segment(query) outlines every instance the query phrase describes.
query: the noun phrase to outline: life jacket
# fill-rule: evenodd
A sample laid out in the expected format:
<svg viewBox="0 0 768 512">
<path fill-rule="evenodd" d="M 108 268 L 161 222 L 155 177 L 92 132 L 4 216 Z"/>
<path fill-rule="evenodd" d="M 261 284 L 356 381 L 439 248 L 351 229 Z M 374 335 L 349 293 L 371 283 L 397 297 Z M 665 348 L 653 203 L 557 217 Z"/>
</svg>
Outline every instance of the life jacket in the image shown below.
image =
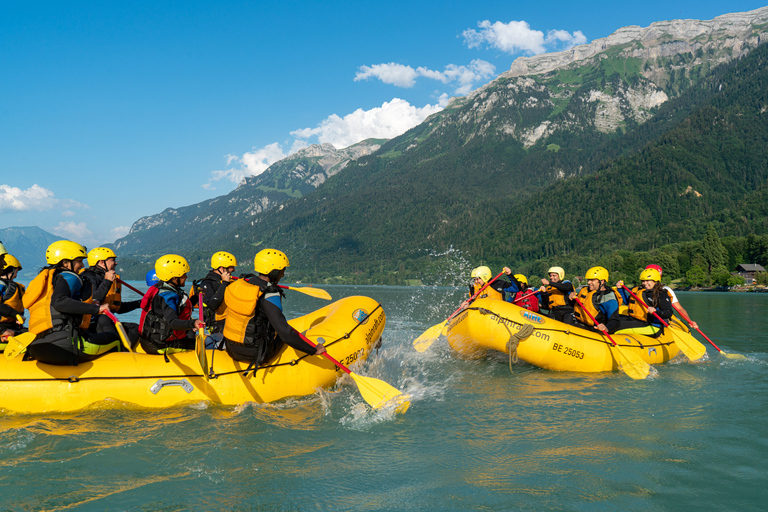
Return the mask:
<svg viewBox="0 0 768 512">
<path fill-rule="evenodd" d="M 592 315 L 588 316 L 579 304 L 574 304 L 574 315 L 577 320 L 583 324 L 590 326 L 596 325 L 592 318 L 596 318 L 599 324 L 600 321 L 599 317 L 603 313 L 598 309 L 598 305 L 611 300 L 621 300 L 617 297 L 618 293 L 614 288 L 604 291 L 599 289 L 595 291 L 589 291 L 589 286 L 583 286 L 578 294 L 579 301 L 583 304 L 585 309 Z"/>
<path fill-rule="evenodd" d="M 120 309 L 121 303 L 121 285 L 119 281 L 120 276 L 116 275 L 115 279 L 112 284 L 102 304 L 109 304 L 109 308 L 112 313 L 116 312 Z M 104 280 L 104 275 L 105 271 L 97 271 L 90 267 L 80 272 L 82 277 L 88 279 L 91 283 L 91 296 L 82 299 L 83 302 L 90 303 L 94 302 L 93 296 L 96 291 Z M 80 328 L 87 330 L 91 322 L 91 315 L 84 315 Z M 94 277 L 89 277 L 86 273 L 92 274 Z"/>
<path fill-rule="evenodd" d="M 628 315 L 634 318 L 650 323 L 656 323 L 656 319 L 652 314 L 648 314 L 647 309 L 634 297 L 630 295 L 628 305 Z M 658 308 L 658 304 L 653 301 L 650 291 L 640 286 L 637 286 L 632 289 L 632 293 L 639 297 L 648 306 Z M 661 290 L 665 293 L 669 296 L 668 292 L 665 290 Z"/>
<path fill-rule="evenodd" d="M 141 336 L 155 342 L 165 342 L 187 338 L 187 330 L 172 330 L 162 314 L 156 311 L 153 305 L 155 297 L 159 294 L 164 301 L 166 299 L 161 296 L 168 293 L 177 295 L 179 305 L 175 308 L 180 320 L 191 320 L 192 305 L 186 294 L 181 290 L 161 281 L 151 287 L 144 295 L 140 304 L 141 312 L 139 330 Z"/>
<path fill-rule="evenodd" d="M 211 309 L 204 302 L 204 323 L 210 328 L 220 322 L 224 321 L 227 316 L 227 306 L 226 301 L 223 301 L 215 310 Z M 210 283 L 209 287 L 216 292 L 223 283 L 210 278 L 210 271 L 209 275 L 204 278 L 193 282 L 191 293 L 194 296 L 204 293 L 203 283 L 207 281 Z"/>
<path fill-rule="evenodd" d="M 545 291 L 547 299 L 546 300 L 546 305 L 547 309 L 552 309 L 556 307 L 565 306 L 569 306 L 569 304 L 564 293 L 550 284 L 546 287 Z"/>
<path fill-rule="evenodd" d="M 66 270 L 59 271 L 54 266 L 43 269 L 32 281 L 26 291 L 22 300 L 24 307 L 30 310 L 29 327 L 29 332 L 37 334 L 50 330 L 62 330 L 70 326 L 73 321 L 76 326 L 80 324 L 82 320 L 79 315 L 69 315 L 59 312 L 50 305 L 55 285 L 58 279 L 63 278 L 67 280 L 71 294 L 71 298 L 79 300 L 82 287 L 82 280 L 76 273 Z"/>
<path fill-rule="evenodd" d="M 539 312 L 539 300 L 536 294 L 532 293 L 530 289 L 522 290 L 515 293 L 513 300 L 513 304 L 534 312 Z M 517 300 L 522 297 L 526 297 L 521 300 Z"/>
<path fill-rule="evenodd" d="M 273 284 L 264 282 L 259 279 L 257 284 L 251 284 L 248 278 L 256 276 L 246 276 L 229 284 L 225 292 L 225 301 L 228 310 L 223 331 L 224 339 L 248 346 L 259 347 L 259 353 L 256 357 L 258 363 L 269 345 L 273 343 L 276 337 L 275 329 L 270 323 L 259 302 L 266 293 L 278 293 L 282 294 L 280 289 Z"/>
<path fill-rule="evenodd" d="M 22 298 L 24 294 L 25 290 L 24 286 L 11 280 L 0 279 L 0 303 L 4 304 L 23 315 L 24 307 Z M 14 317 L 0 317 L 0 323 L 14 323 L 17 321 L 14 314 Z"/>
<path fill-rule="evenodd" d="M 489 298 L 494 299 L 503 300 L 503 294 L 494 288 L 493 289 L 493 284 L 489 284 L 483 291 L 480 295 L 476 297 L 477 299 L 484 298 Z M 483 285 L 478 285 L 476 284 L 471 286 L 470 298 L 481 289 Z"/>
</svg>

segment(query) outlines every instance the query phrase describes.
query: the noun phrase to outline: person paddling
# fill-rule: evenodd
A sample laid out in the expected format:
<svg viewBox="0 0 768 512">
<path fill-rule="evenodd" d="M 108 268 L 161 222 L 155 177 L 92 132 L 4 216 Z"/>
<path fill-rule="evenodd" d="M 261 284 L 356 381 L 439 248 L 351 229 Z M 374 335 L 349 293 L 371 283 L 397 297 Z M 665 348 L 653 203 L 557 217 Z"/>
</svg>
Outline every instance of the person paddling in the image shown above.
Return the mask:
<svg viewBox="0 0 768 512">
<path fill-rule="evenodd" d="M 257 274 L 246 274 L 226 287 L 225 300 L 227 311 L 223 333 L 227 353 L 235 360 L 250 363 L 249 368 L 256 367 L 274 357 L 285 344 L 308 354 L 320 355 L 325 352 L 325 346 L 320 342 L 314 348 L 304 341 L 293 327 L 289 325 L 283 313 L 282 303 L 283 291 L 277 286 L 290 262 L 284 253 L 275 249 L 264 249 L 256 254 L 254 260 L 254 269 Z"/>
<path fill-rule="evenodd" d="M 192 318 L 193 303 L 183 290 L 190 268 L 187 260 L 180 255 L 168 254 L 159 258 L 155 264 L 155 272 L 159 281 L 148 289 L 141 302 L 140 342 L 143 349 L 149 354 L 166 354 L 176 351 L 193 350 L 195 346 L 195 335 L 192 330 L 202 329 L 205 325 L 203 321 Z"/>
<path fill-rule="evenodd" d="M 671 318 L 674 312 L 670 296 L 661 282 L 661 274 L 655 269 L 646 268 L 639 276 L 642 285 L 633 288 L 630 293 L 624 289 L 622 280 L 616 283 L 624 302 L 628 305 L 628 316 L 620 316 L 621 329 L 635 329 L 650 326 L 654 331 L 651 335 L 658 336 L 663 331 L 662 323 L 652 314 L 655 313 L 664 320 Z M 640 298 L 647 307 L 640 303 L 635 297 Z"/>
<path fill-rule="evenodd" d="M 87 259 L 89 267 L 80 274 L 84 281 L 83 294 L 84 302 L 99 304 L 108 304 L 111 312 L 121 314 L 129 313 L 139 308 L 141 300 L 122 302 L 120 276 L 116 274 L 116 255 L 113 250 L 105 247 L 98 247 L 89 251 Z M 106 315 L 99 315 L 92 318 L 85 314 L 81 327 L 92 333 L 111 332 L 117 334 L 117 330 L 112 320 Z M 138 342 L 139 334 L 138 324 L 121 322 L 128 336 L 132 346 Z"/>
<path fill-rule="evenodd" d="M 698 329 L 698 324 L 692 320 L 685 309 L 680 303 L 674 291 L 670 287 L 665 285 L 664 290 L 670 295 L 672 306 L 676 311 L 680 313 L 683 317 L 694 329 Z M 661 266 L 655 264 L 651 264 L 646 267 L 646 269 L 654 269 L 658 271 L 660 277 L 663 276 L 663 271 Z"/>
<path fill-rule="evenodd" d="M 504 288 L 504 292 L 509 294 L 506 301 L 534 312 L 539 312 L 539 299 L 535 291 L 529 289 L 528 281 L 525 275 L 521 274 L 516 274 L 512 275 L 512 270 L 508 267 L 504 267 L 504 273 L 510 276 L 510 284 Z"/>
<path fill-rule="evenodd" d="M 230 253 L 223 251 L 218 251 L 211 256 L 211 269 L 205 277 L 193 283 L 193 296 L 203 293 L 204 315 L 204 320 L 211 334 L 206 343 L 206 348 L 212 348 L 223 349 L 223 331 L 226 315 L 226 305 L 224 301 L 224 295 L 227 287 L 233 279 L 232 275 L 237 265 L 236 258 Z"/>
<path fill-rule="evenodd" d="M 22 302 L 25 286 L 14 281 L 22 267 L 18 259 L 10 254 L 6 253 L 0 255 L 0 352 L 4 350 L 7 343 L 7 338 L 26 331 L 23 326 L 24 307 Z M 23 318 L 20 324 L 18 317 Z"/>
<path fill-rule="evenodd" d="M 554 266 L 548 269 L 549 280 L 545 279 L 541 280 L 542 285 L 540 288 L 543 307 L 549 311 L 548 316 L 558 321 L 562 321 L 566 315 L 573 313 L 574 309 L 573 304 L 569 297 L 570 293 L 575 291 L 573 284 L 569 280 L 564 280 L 565 274 L 563 267 Z"/>
<path fill-rule="evenodd" d="M 51 244 L 46 251 L 46 260 L 47 264 L 30 284 L 23 298 L 24 305 L 30 312 L 29 331 L 37 335 L 36 339 L 28 346 L 29 355 L 40 362 L 55 365 L 72 365 L 93 360 L 99 356 L 116 348 L 120 344 L 119 335 L 115 332 L 92 333 L 80 328 L 84 315 L 97 315 L 109 309 L 107 303 L 99 305 L 84 302 L 82 295 L 84 283 L 79 273 L 84 267 L 83 261 L 87 255 L 85 247 L 70 240 L 61 240 Z"/>
<path fill-rule="evenodd" d="M 620 328 L 620 322 L 618 316 L 618 312 L 620 296 L 608 286 L 609 273 L 607 269 L 598 266 L 590 268 L 585 274 L 587 281 L 587 286 L 583 286 L 576 292 L 571 292 L 569 297 L 572 301 L 577 298 L 584 305 L 584 309 L 577 303 L 574 307 L 574 312 L 563 317 L 565 323 L 592 330 L 598 330 L 604 332 L 613 333 Z"/>
</svg>

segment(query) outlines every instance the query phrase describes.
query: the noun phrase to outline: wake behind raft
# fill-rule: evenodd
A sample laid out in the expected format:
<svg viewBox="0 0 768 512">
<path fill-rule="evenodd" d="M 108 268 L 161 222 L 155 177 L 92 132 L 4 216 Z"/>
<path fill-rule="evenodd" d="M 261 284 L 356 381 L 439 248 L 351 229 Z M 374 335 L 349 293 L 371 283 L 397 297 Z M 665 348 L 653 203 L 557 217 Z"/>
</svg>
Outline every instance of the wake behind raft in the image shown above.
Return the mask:
<svg viewBox="0 0 768 512">
<path fill-rule="evenodd" d="M 501 300 L 480 299 L 451 320 L 447 327 L 447 340 L 451 347 L 462 356 L 473 358 L 484 357 L 488 350 L 507 352 L 511 350 L 523 361 L 548 370 L 582 372 L 598 372 L 615 371 L 619 369 L 620 359 L 617 349 L 600 333 L 568 325 Z M 663 334 L 655 338 L 638 334 L 619 331 L 612 336 L 619 346 L 619 350 L 632 352 L 648 364 L 664 363 L 675 357 L 680 351 L 678 344 L 684 342 L 691 346 L 701 346 L 680 321 L 673 317 L 669 328 L 665 329 Z M 522 339 L 515 334 L 523 332 Z M 509 346 L 511 340 L 514 347 Z"/>
<path fill-rule="evenodd" d="M 186 402 L 208 401 L 225 405 L 237 405 L 248 402 L 267 403 L 291 397 L 311 395 L 316 389 L 334 386 L 343 371 L 324 357 L 307 355 L 286 345 L 274 359 L 246 375 L 248 364 L 232 360 L 225 352 L 208 353 L 210 367 L 208 380 L 203 374 L 194 351 L 182 352 L 168 355 L 168 363 L 162 356 L 123 352 L 109 353 L 94 361 L 76 366 L 52 366 L 33 361 L 9 360 L 0 356 L 0 410 L 17 413 L 39 413 L 55 411 L 73 411 L 104 401 L 150 408 L 163 408 Z M 387 316 L 378 302 L 368 297 L 354 296 L 342 299 L 312 313 L 289 321 L 290 325 L 315 343 L 324 343 L 328 353 L 340 363 L 347 366 L 366 359 L 380 340 Z"/>
</svg>

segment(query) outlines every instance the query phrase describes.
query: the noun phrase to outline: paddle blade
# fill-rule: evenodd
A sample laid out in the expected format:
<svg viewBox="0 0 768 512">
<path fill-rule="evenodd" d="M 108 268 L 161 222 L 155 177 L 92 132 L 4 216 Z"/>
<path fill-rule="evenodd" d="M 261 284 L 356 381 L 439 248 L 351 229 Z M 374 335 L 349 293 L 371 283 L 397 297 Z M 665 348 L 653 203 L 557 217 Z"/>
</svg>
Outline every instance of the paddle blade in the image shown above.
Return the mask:
<svg viewBox="0 0 768 512">
<path fill-rule="evenodd" d="M 325 290 L 312 287 L 295 287 L 287 286 L 288 289 L 302 293 L 316 298 L 327 300 L 332 300 L 331 295 Z"/>
<path fill-rule="evenodd" d="M 413 345 L 418 352 L 424 352 L 438 339 L 447 321 L 444 321 L 431 327 L 414 340 Z"/>
<path fill-rule="evenodd" d="M 128 352 L 133 352 L 130 340 L 126 331 L 124 327 L 121 322 L 114 322 L 115 328 L 116 328 L 122 343 Z"/>
<path fill-rule="evenodd" d="M 35 340 L 36 336 L 34 333 L 28 332 L 16 336 L 12 336 L 7 339 L 7 345 L 4 354 L 7 359 L 12 359 L 24 352 L 29 345 Z"/>
<path fill-rule="evenodd" d="M 350 375 L 356 383 L 360 393 L 364 400 L 374 408 L 379 408 L 385 405 L 391 401 L 396 405 L 395 411 L 401 413 L 406 412 L 410 405 L 410 396 L 403 393 L 389 384 L 381 380 L 370 377 L 365 377 L 350 371 Z"/>
<path fill-rule="evenodd" d="M 206 350 L 205 349 L 205 341 L 206 337 L 205 334 L 204 329 L 199 329 L 196 336 L 195 352 L 201 369 L 207 381 L 209 378 L 209 374 Z"/>
<path fill-rule="evenodd" d="M 720 354 L 727 358 L 737 360 L 742 360 L 747 359 L 747 357 L 741 354 L 731 354 L 721 350 Z"/>
<path fill-rule="evenodd" d="M 671 328 L 675 342 L 675 343 L 690 361 L 695 361 L 701 358 L 706 352 L 706 347 L 691 336 L 685 336 L 677 332 Z"/>
<path fill-rule="evenodd" d="M 622 370 L 631 378 L 641 380 L 646 378 L 650 372 L 650 365 L 641 359 L 638 355 L 633 352 L 623 349 L 617 345 L 614 347 L 619 356 L 619 363 Z"/>
</svg>

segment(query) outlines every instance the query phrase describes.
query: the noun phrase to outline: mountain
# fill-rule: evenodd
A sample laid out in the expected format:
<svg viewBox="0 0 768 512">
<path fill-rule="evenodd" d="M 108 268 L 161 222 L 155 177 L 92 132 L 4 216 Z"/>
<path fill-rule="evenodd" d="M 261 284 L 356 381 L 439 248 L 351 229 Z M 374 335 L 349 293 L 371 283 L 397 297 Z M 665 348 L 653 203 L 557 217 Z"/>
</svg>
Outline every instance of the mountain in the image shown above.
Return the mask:
<svg viewBox="0 0 768 512">
<path fill-rule="evenodd" d="M 128 235 L 116 241 L 113 245 L 119 255 L 130 255 L 141 258 L 151 259 L 167 252 L 184 252 L 196 246 L 200 239 L 207 239 L 222 231 L 239 230 L 242 226 L 251 222 L 253 216 L 276 206 L 292 198 L 300 198 L 324 183 L 328 178 L 335 175 L 356 159 L 376 151 L 385 140 L 369 139 L 344 149 L 337 150 L 332 144 L 313 145 L 298 151 L 292 155 L 273 164 L 262 174 L 245 178 L 235 190 L 226 195 L 181 208 L 169 208 L 158 214 L 141 218 L 133 224 Z"/>
<path fill-rule="evenodd" d="M 34 277 L 42 267 L 46 264 L 45 255 L 46 248 L 52 243 L 63 238 L 47 232 L 37 227 L 11 227 L 0 229 L 0 239 L 8 252 L 16 257 L 22 265 L 23 269 L 19 276 L 23 279 Z"/>
<path fill-rule="evenodd" d="M 722 208 L 748 216 L 747 205 L 759 204 L 764 173 L 760 169 L 760 154 L 751 155 L 751 148 L 764 144 L 762 92 L 767 90 L 760 71 L 762 44 L 768 34 L 768 7 L 749 12 L 725 15 L 709 21 L 683 20 L 659 22 L 645 28 L 627 26 L 608 37 L 561 53 L 516 59 L 509 71 L 465 98 L 454 99 L 447 108 L 372 153 L 355 160 L 313 192 L 257 214 L 208 238 L 205 248 L 190 251 L 190 258 L 202 267 L 212 247 L 225 248 L 248 260 L 258 247 L 277 246 L 290 254 L 293 278 L 313 280 L 341 275 L 358 282 L 400 283 L 415 278 L 438 283 L 445 273 L 443 253 L 469 260 L 512 264 L 535 258 L 571 255 L 578 251 L 598 252 L 617 247 L 652 247 L 664 240 L 692 239 L 701 228 L 702 219 L 724 214 Z M 759 232 L 760 220 L 755 223 L 730 223 L 728 229 Z M 166 239 L 177 235 L 165 228 Z M 654 180 L 638 180 L 648 173 Z M 663 213 L 653 203 L 665 205 Z"/>
</svg>

